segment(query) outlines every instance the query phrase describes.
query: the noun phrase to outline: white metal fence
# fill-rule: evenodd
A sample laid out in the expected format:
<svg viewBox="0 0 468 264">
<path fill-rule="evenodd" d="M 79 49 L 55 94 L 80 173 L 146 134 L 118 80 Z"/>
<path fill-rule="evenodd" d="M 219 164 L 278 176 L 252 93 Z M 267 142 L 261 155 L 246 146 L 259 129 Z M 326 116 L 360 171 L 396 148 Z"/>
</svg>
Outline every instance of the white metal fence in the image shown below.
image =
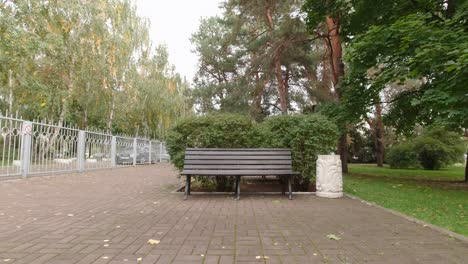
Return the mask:
<svg viewBox="0 0 468 264">
<path fill-rule="evenodd" d="M 126 166 L 134 166 L 138 164 L 150 164 L 170 160 L 163 142 L 148 139 L 119 136 L 97 132 L 80 130 L 75 128 L 59 126 L 42 122 L 34 122 L 23 120 L 17 117 L 0 115 L 0 179 L 19 177 L 27 177 L 31 175 L 42 175 L 59 173 L 80 172 L 99 169 L 107 169 Z"/>
</svg>

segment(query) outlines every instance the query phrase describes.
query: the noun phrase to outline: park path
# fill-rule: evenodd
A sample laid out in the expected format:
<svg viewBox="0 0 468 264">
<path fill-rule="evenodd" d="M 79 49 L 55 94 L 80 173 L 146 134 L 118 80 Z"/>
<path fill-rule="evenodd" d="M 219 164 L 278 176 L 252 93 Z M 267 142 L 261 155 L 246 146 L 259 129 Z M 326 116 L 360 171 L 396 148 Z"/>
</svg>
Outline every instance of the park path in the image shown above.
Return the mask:
<svg viewBox="0 0 468 264">
<path fill-rule="evenodd" d="M 172 192 L 180 182 L 173 167 L 169 163 L 110 170 L 0 182 L 0 263 L 81 263 L 320 263 L 465 263 L 468 258 L 468 244 L 446 236 L 426 227 L 411 222 L 378 208 L 350 198 L 331 200 L 308 195 L 296 195 L 292 202 L 279 195 L 244 195 L 239 202 L 234 200 L 231 195 L 193 195 L 186 201 L 182 201 L 182 194 Z M 342 239 L 334 240 L 326 237 L 332 233 Z M 154 239 L 155 245 L 147 244 L 150 239 Z"/>
</svg>

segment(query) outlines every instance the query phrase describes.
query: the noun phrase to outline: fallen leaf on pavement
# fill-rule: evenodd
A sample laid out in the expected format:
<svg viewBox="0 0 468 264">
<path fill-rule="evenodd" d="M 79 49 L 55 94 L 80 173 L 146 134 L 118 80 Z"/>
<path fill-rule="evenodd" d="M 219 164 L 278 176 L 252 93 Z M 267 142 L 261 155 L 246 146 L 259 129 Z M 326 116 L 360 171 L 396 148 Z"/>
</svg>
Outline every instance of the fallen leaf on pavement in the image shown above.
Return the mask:
<svg viewBox="0 0 468 264">
<path fill-rule="evenodd" d="M 327 238 L 334 240 L 340 240 L 341 238 L 333 234 L 329 234 L 328 236 L 327 234 Z"/>
<path fill-rule="evenodd" d="M 160 243 L 160 240 L 150 239 L 149 239 L 147 243 L 151 245 L 155 245 Z"/>
</svg>

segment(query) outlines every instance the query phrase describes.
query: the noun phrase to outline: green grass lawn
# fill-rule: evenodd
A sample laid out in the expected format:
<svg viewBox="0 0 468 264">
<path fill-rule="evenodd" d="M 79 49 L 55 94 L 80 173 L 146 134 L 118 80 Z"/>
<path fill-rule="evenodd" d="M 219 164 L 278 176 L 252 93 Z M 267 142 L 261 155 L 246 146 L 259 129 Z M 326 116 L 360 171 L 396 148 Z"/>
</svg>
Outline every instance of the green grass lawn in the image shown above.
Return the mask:
<svg viewBox="0 0 468 264">
<path fill-rule="evenodd" d="M 374 165 L 350 164 L 350 174 L 344 177 L 344 191 L 382 206 L 447 229 L 468 236 L 468 184 L 463 183 L 464 177 L 464 166 L 453 166 L 443 170 L 437 171 L 415 170 L 391 169 L 387 167 L 379 168 Z"/>
</svg>

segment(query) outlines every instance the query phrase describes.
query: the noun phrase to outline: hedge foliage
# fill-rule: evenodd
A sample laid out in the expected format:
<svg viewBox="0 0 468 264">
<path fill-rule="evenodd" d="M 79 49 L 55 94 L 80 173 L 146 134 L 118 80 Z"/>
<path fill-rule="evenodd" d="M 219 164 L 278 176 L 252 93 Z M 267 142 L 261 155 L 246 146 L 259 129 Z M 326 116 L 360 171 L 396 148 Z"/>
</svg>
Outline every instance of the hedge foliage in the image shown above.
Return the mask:
<svg viewBox="0 0 468 264">
<path fill-rule="evenodd" d="M 435 127 L 425 131 L 422 135 L 412 138 L 408 141 L 406 141 L 392 147 L 388 153 L 386 159 L 391 168 L 404 168 L 421 167 L 428 170 L 437 170 L 448 165 L 458 162 L 463 161 L 463 156 L 466 146 L 460 136 L 456 133 L 448 131 L 440 127 Z"/>
<path fill-rule="evenodd" d="M 275 148 L 288 148 L 292 149 L 293 169 L 301 173 L 294 180 L 294 186 L 296 190 L 304 191 L 307 190 L 310 180 L 315 177 L 317 155 L 324 154 L 329 154 L 335 151 L 339 134 L 336 125 L 323 116 L 319 115 L 284 115 L 267 118 L 263 123 L 259 124 L 263 138 L 263 146 Z"/>
<path fill-rule="evenodd" d="M 192 117 L 181 120 L 176 125 L 171 128 L 166 141 L 168 153 L 170 154 L 172 163 L 180 170 L 182 170 L 184 161 L 185 149 L 190 147 L 205 148 L 246 148 L 254 146 L 259 137 L 254 128 L 254 124 L 252 120 L 246 116 L 231 114 L 216 114 L 197 117 Z"/>
<path fill-rule="evenodd" d="M 406 143 L 401 143 L 392 147 L 389 151 L 386 156 L 386 160 L 390 167 L 396 169 L 411 168 L 418 167 L 419 163 L 418 156 L 414 149 L 414 144 L 408 142 L 404 142 Z"/>
<path fill-rule="evenodd" d="M 173 163 L 180 171 L 183 167 L 184 154 L 186 147 L 215 148 L 256 148 L 260 147 L 271 148 L 288 148 L 292 149 L 293 168 L 301 174 L 294 179 L 294 190 L 306 190 L 310 181 L 315 175 L 315 169 L 317 154 L 330 154 L 335 150 L 338 137 L 338 130 L 335 124 L 320 115 L 292 115 L 278 116 L 267 118 L 264 122 L 257 124 L 247 116 L 230 114 L 216 114 L 184 119 L 177 123 L 171 130 L 167 139 L 167 148 Z"/>
</svg>

